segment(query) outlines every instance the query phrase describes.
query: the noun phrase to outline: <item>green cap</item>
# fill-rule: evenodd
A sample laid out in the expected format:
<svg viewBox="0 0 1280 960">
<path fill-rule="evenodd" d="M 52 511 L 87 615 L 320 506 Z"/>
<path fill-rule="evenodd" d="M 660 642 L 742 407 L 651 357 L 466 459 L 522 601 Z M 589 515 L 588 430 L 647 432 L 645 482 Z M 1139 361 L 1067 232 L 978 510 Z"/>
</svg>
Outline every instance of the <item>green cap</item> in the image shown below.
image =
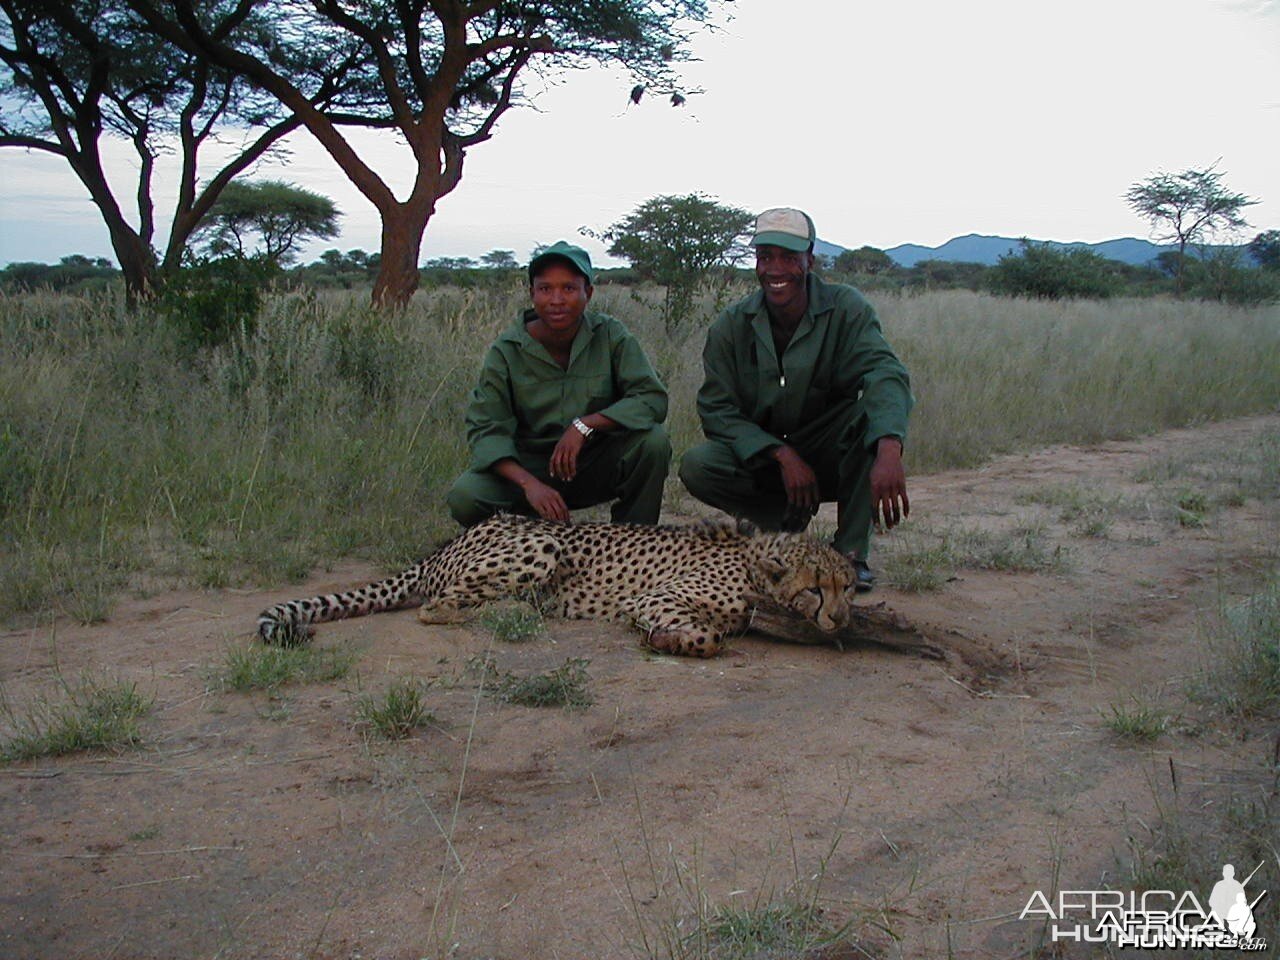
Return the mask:
<svg viewBox="0 0 1280 960">
<path fill-rule="evenodd" d="M 808 251 L 814 244 L 816 234 L 813 222 L 809 216 L 800 210 L 792 208 L 772 208 L 761 213 L 757 218 L 751 246 L 771 245 L 798 252 Z"/>
<path fill-rule="evenodd" d="M 548 247 L 536 255 L 530 262 L 528 271 L 531 283 L 540 269 L 551 259 L 567 261 L 570 267 L 585 278 L 588 284 L 594 284 L 594 273 L 589 255 L 583 248 L 568 243 L 562 240 Z"/>
</svg>

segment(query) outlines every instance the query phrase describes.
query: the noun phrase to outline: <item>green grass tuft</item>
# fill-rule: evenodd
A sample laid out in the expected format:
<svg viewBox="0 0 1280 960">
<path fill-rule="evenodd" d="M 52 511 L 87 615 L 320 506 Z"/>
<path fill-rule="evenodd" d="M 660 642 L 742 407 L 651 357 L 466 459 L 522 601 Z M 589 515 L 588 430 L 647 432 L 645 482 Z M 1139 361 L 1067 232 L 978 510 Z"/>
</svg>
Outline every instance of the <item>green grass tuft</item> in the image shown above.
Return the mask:
<svg viewBox="0 0 1280 960">
<path fill-rule="evenodd" d="M 357 659 L 357 655 L 351 651 L 307 645 L 288 647 L 273 646 L 255 642 L 249 646 L 240 645 L 229 647 L 222 667 L 210 672 L 209 684 L 211 688 L 224 691 L 246 692 L 256 690 L 274 690 L 286 684 L 327 682 L 345 677 Z"/>
<path fill-rule="evenodd" d="M 534 707 L 558 706 L 569 709 L 582 709 L 595 702 L 588 689 L 589 677 L 586 670 L 589 660 L 582 658 L 570 658 L 560 667 L 544 673 L 523 677 L 508 673 L 497 678 L 491 693 L 503 702 Z"/>
<path fill-rule="evenodd" d="M 62 695 L 58 700 L 38 699 L 19 712 L 5 700 L 0 701 L 0 714 L 13 732 L 0 743 L 0 760 L 6 763 L 43 757 L 54 757 L 85 750 L 114 749 L 134 745 L 141 740 L 139 721 L 152 711 L 153 699 L 140 693 L 135 683 L 122 680 L 102 681 L 83 676 L 75 686 L 63 684 Z"/>
<path fill-rule="evenodd" d="M 401 678 L 393 682 L 380 699 L 366 693 L 359 695 L 354 703 L 357 726 L 371 731 L 383 739 L 394 740 L 408 738 L 416 729 L 436 721 L 425 705 L 423 684 L 412 678 Z"/>
<path fill-rule="evenodd" d="M 1070 525 L 1073 535 L 1096 539 L 1106 538 L 1117 515 L 1126 510 L 1125 498 L 1119 495 L 1103 492 L 1092 487 L 1071 483 L 1043 485 L 1021 493 L 1016 499 L 1021 503 L 1043 505 L 1057 510 L 1060 522 Z"/>
<path fill-rule="evenodd" d="M 536 609 L 524 603 L 506 603 L 492 605 L 485 609 L 480 618 L 481 625 L 491 633 L 497 641 L 507 643 L 524 643 L 535 639 L 544 633 L 545 624 L 542 614 Z"/>
<path fill-rule="evenodd" d="M 1165 733 L 1170 723 L 1170 719 L 1167 714 L 1156 708 L 1135 701 L 1132 707 L 1126 707 L 1111 705 L 1108 711 L 1100 711 L 1105 726 L 1115 737 L 1129 741 L 1147 743 L 1153 742 Z"/>
<path fill-rule="evenodd" d="M 912 593 L 930 592 L 941 589 L 955 574 L 956 564 L 946 543 L 936 543 L 919 546 L 904 531 L 892 547 L 888 548 L 880 563 L 881 575 L 887 584 L 897 589 Z"/>
<path fill-rule="evenodd" d="M 696 954 L 710 960 L 762 960 L 774 957 L 821 960 L 823 948 L 840 943 L 844 933 L 832 929 L 824 919 L 821 909 L 809 902 L 790 901 L 752 907 L 718 907 L 707 917 L 701 929 L 690 935 L 690 939 L 705 939 L 705 948 Z"/>
<path fill-rule="evenodd" d="M 1175 502 L 1175 515 L 1180 526 L 1195 528 L 1203 527 L 1206 522 L 1206 516 L 1210 508 L 1210 499 L 1204 492 L 1184 492 L 1178 495 Z"/>
<path fill-rule="evenodd" d="M 1044 526 L 1040 524 L 1021 524 L 1007 531 L 1000 532 L 972 529 L 960 529 L 951 534 L 953 554 L 958 565 L 971 568 L 1017 572 L 1039 572 L 1060 569 L 1065 563 L 1065 550 L 1060 546 L 1050 546 Z"/>
</svg>

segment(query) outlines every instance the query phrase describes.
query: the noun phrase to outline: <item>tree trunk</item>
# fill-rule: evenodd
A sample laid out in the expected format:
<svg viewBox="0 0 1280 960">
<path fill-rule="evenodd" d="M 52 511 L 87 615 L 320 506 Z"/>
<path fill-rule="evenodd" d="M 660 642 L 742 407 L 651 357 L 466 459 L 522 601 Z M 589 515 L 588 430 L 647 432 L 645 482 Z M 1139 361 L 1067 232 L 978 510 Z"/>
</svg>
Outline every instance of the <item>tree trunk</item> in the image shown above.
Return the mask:
<svg viewBox="0 0 1280 960">
<path fill-rule="evenodd" d="M 1186 258 L 1185 250 L 1186 246 L 1186 240 L 1179 236 L 1179 244 L 1178 267 L 1175 282 L 1175 297 L 1180 300 L 1183 296 L 1184 282 L 1184 274 Z"/>
<path fill-rule="evenodd" d="M 132 312 L 142 302 L 151 299 L 155 292 L 155 260 L 153 250 L 139 236 L 126 226 L 110 229 L 110 237 L 114 253 L 120 265 L 124 277 L 127 309 Z"/>
<path fill-rule="evenodd" d="M 143 301 L 150 299 L 154 295 L 155 256 L 150 244 L 150 235 L 142 235 L 127 222 L 117 202 L 105 174 L 97 148 L 96 135 L 82 135 L 81 139 L 89 144 L 83 151 L 65 151 L 60 154 L 67 159 L 77 176 L 88 191 L 92 202 L 99 209 L 108 232 L 111 244 L 124 276 L 127 308 L 132 311 Z"/>
<path fill-rule="evenodd" d="M 371 297 L 373 306 L 379 309 L 401 309 L 407 306 L 419 285 L 419 259 L 422 237 L 432 210 L 416 211 L 405 205 L 398 205 L 398 209 L 382 212 L 381 260 Z"/>
</svg>

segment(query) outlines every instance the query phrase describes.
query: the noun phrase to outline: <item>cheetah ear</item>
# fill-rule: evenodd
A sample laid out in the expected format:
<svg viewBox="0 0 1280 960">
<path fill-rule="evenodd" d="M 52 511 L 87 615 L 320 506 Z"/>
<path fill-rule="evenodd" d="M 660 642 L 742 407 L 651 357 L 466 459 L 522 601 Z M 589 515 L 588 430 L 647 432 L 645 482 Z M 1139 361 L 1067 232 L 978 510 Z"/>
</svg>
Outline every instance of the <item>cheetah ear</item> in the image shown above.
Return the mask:
<svg viewBox="0 0 1280 960">
<path fill-rule="evenodd" d="M 780 582 L 787 571 L 787 568 L 781 556 L 774 554 L 765 554 L 760 561 L 760 566 L 770 579 L 775 582 Z"/>
</svg>

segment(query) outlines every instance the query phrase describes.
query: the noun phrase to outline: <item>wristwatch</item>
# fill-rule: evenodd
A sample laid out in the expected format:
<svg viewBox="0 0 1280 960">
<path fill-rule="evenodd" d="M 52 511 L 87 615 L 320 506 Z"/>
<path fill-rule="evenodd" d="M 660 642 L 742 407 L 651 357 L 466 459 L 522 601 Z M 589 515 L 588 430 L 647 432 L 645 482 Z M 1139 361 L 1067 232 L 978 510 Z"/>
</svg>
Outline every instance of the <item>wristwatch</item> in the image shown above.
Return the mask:
<svg viewBox="0 0 1280 960">
<path fill-rule="evenodd" d="M 572 422 L 573 427 L 582 435 L 584 439 L 590 437 L 595 429 L 589 426 L 580 418 L 575 418 Z"/>
</svg>

